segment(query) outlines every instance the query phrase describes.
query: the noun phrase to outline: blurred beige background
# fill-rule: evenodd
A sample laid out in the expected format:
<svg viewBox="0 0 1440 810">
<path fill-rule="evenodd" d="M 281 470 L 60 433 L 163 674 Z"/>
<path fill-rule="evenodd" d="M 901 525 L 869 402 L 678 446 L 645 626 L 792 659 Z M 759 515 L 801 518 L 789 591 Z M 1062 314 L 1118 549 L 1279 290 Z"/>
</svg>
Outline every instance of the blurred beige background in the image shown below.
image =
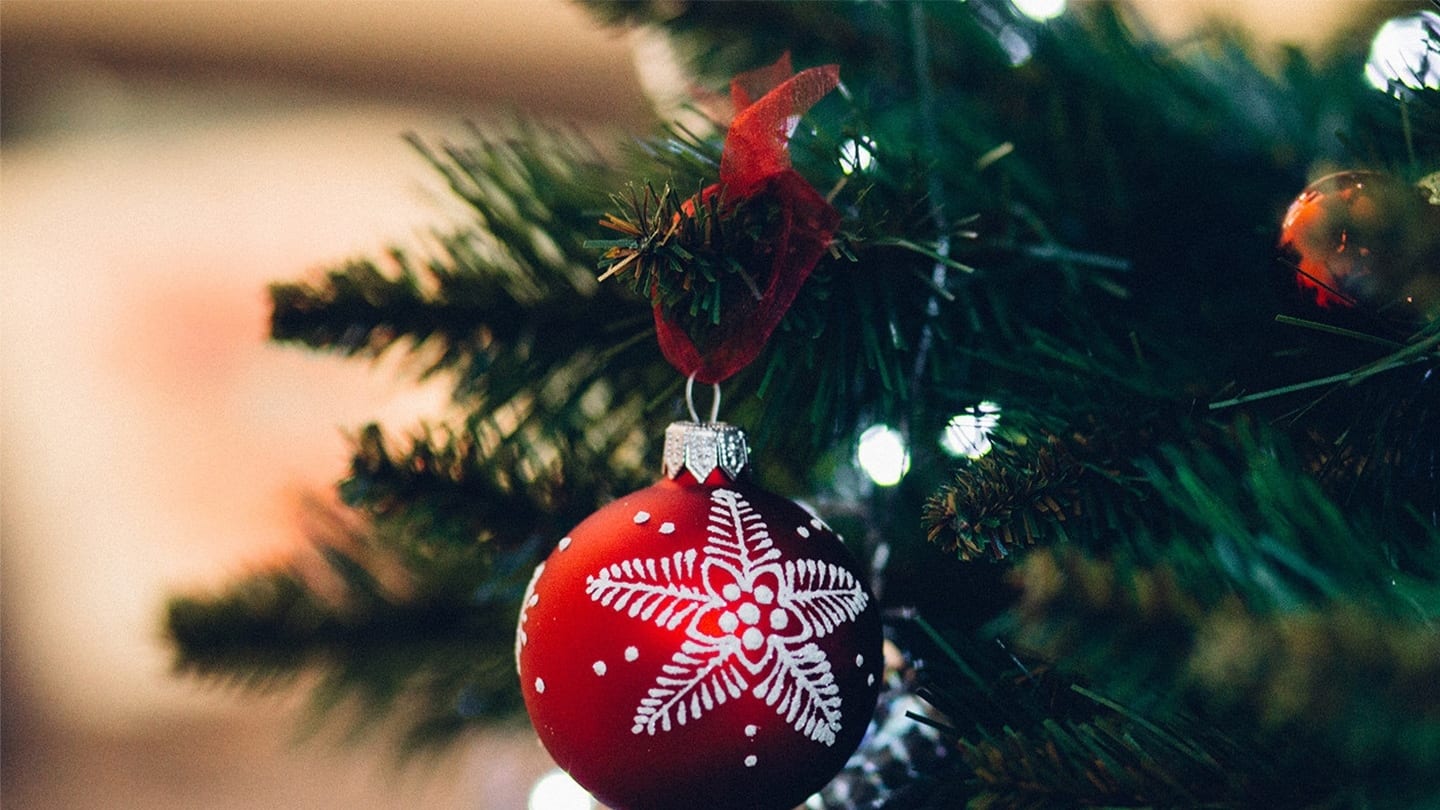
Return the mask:
<svg viewBox="0 0 1440 810">
<path fill-rule="evenodd" d="M 0 719 L 3 804 L 13 810 L 112 808 L 468 808 L 516 810 L 548 761 L 527 733 L 494 734 L 427 766 L 396 771 L 383 744 L 348 750 L 329 738 L 295 743 L 300 695 L 258 698 L 172 678 L 158 625 L 164 596 L 176 589 L 209 586 L 302 544 L 299 516 L 305 496 L 326 493 L 348 458 L 342 430 L 375 418 L 401 427 L 441 406 L 443 391 L 410 383 L 391 365 L 347 362 L 265 344 L 268 281 L 299 278 L 351 255 L 374 255 L 390 244 L 421 244 L 428 229 L 460 216 L 423 164 L 399 139 L 408 130 L 434 137 L 514 111 L 598 128 L 647 129 L 655 87 L 664 84 L 633 37 L 598 30 L 582 11 L 558 0 L 443 2 L 0 2 L 0 554 Z M 1182 32 L 1205 6 L 1243 14 L 1270 36 L 1314 42 L 1343 16 L 1342 4 L 1151 1 L 1151 15 L 1169 31 Z"/>
<path fill-rule="evenodd" d="M 10 808 L 516 808 L 548 761 L 527 734 L 495 735 L 422 767 L 397 770 L 383 742 L 346 750 L 331 736 L 296 744 L 302 693 L 265 699 L 172 678 L 159 627 L 165 593 L 217 583 L 303 543 L 298 517 L 306 495 L 326 493 L 348 459 L 343 430 L 377 417 L 399 427 L 441 407 L 443 391 L 411 384 L 391 364 L 374 367 L 265 344 L 268 281 L 299 278 L 351 255 L 374 255 L 391 243 L 419 245 L 430 228 L 459 216 L 429 170 L 400 139 L 407 130 L 437 137 L 512 111 L 603 127 L 646 128 L 650 117 L 624 36 L 596 30 L 581 10 L 560 2 L 35 3 L 6 0 L 0 7 L 3 149 L 0 155 L 0 254 L 3 258 L 0 411 L 3 662 L 3 804 Z"/>
</svg>

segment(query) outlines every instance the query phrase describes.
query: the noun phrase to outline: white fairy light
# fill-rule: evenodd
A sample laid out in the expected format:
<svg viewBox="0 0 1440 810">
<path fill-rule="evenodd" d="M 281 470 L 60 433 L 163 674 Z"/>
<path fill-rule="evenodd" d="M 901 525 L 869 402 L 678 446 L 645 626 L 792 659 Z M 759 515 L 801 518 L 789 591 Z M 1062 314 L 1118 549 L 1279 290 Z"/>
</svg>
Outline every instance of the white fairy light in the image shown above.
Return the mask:
<svg viewBox="0 0 1440 810">
<path fill-rule="evenodd" d="M 992 449 L 992 444 L 988 436 L 998 424 L 1000 416 L 1000 406 L 994 402 L 986 401 L 963 413 L 954 416 L 948 423 L 940 440 L 941 448 L 951 456 L 975 459 L 984 455 Z"/>
<path fill-rule="evenodd" d="M 565 772 L 555 768 L 542 776 L 532 785 L 527 804 L 528 810 L 592 810 L 598 806 L 589 794 Z"/>
<path fill-rule="evenodd" d="M 858 140 L 849 138 L 840 145 L 840 165 L 843 173 L 848 175 L 857 171 L 862 172 L 866 171 L 874 164 L 874 152 L 875 144 L 869 137 L 863 136 Z"/>
<path fill-rule="evenodd" d="M 862 471 L 878 486 L 887 487 L 896 485 L 908 471 L 910 464 L 910 457 L 902 435 L 888 425 L 878 424 L 866 429 L 860 436 L 857 447 L 856 460 Z"/>
<path fill-rule="evenodd" d="M 1370 84 L 1380 90 L 1390 90 L 1398 86 L 1416 90 L 1440 90 L 1440 14 L 1428 10 L 1419 13 L 1391 19 L 1381 26 L 1373 39 L 1365 69 L 1365 75 Z"/>
<path fill-rule="evenodd" d="M 1037 22 L 1042 22 L 1059 17 L 1066 9 L 1066 0 L 1010 0 L 1018 12 Z"/>
</svg>

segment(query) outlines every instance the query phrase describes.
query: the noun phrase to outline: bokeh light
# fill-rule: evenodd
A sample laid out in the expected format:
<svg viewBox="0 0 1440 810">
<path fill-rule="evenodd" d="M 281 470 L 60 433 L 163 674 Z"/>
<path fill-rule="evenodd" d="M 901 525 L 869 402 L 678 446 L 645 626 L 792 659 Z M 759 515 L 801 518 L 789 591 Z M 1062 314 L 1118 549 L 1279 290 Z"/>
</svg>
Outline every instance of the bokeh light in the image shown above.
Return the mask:
<svg viewBox="0 0 1440 810">
<path fill-rule="evenodd" d="M 554 769 L 541 776 L 534 784 L 529 795 L 528 810 L 592 810 L 598 806 L 587 792 L 567 774 L 559 769 Z"/>
<path fill-rule="evenodd" d="M 985 455 L 993 448 L 989 436 L 998 424 L 1001 410 L 999 405 L 993 402 L 985 401 L 966 411 L 953 417 L 947 425 L 940 439 L 941 448 L 951 456 L 975 459 Z"/>
<path fill-rule="evenodd" d="M 878 486 L 887 487 L 897 485 L 909 469 L 910 457 L 903 436 L 896 430 L 886 425 L 880 424 L 867 428 L 860 436 L 857 447 L 856 460 L 862 471 Z"/>
<path fill-rule="evenodd" d="M 875 157 L 874 152 L 875 145 L 873 140 L 866 136 L 862 136 L 858 139 L 848 139 L 841 144 L 840 151 L 840 165 L 843 173 L 847 175 L 857 172 L 865 172 L 873 165 Z"/>
<path fill-rule="evenodd" d="M 1429 11 L 1422 11 L 1418 13 L 1390 19 L 1378 30 L 1372 42 L 1364 74 L 1370 84 L 1378 89 L 1399 93 L 1403 87 L 1412 90 L 1440 90 L 1440 14 Z"/>
<path fill-rule="evenodd" d="M 1017 11 L 1033 20 L 1042 22 L 1059 17 L 1066 9 L 1066 0 L 1011 0 Z"/>
</svg>

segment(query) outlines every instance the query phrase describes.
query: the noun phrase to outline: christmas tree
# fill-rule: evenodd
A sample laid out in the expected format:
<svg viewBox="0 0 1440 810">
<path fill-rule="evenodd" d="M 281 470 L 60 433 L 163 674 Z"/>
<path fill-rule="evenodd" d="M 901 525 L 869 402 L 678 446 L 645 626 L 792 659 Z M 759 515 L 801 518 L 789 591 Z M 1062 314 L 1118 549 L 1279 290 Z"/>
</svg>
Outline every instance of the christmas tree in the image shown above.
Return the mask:
<svg viewBox="0 0 1440 810">
<path fill-rule="evenodd" d="M 1319 55 L 1262 52 L 1238 30 L 1211 28 L 1182 43 L 1158 43 L 1123 8 L 1094 2 L 1039 20 L 1005 0 L 958 3 L 591 3 L 605 23 L 662 31 L 694 76 L 697 110 L 643 140 L 596 144 L 565 129 L 525 122 L 449 144 L 414 136 L 412 145 L 474 214 L 471 225 L 438 236 L 432 252 L 347 260 L 313 279 L 273 285 L 273 339 L 358 359 L 405 351 L 415 375 L 452 381 L 451 408 L 420 426 L 359 426 L 330 535 L 314 538 L 329 564 L 327 576 L 281 564 L 214 593 L 173 598 L 167 620 L 181 672 L 271 690 L 318 672 L 317 708 L 355 701 L 364 721 L 400 720 L 403 753 L 463 744 L 466 731 L 522 714 L 515 631 L 533 571 L 589 514 L 655 481 L 666 425 L 684 416 L 689 383 L 722 381 L 725 420 L 749 433 L 749 474 L 767 489 L 809 503 L 846 541 L 885 627 L 886 657 L 873 723 L 845 768 L 808 807 L 1425 807 L 1440 803 L 1440 119 L 1440 16 L 1421 5 L 1385 5 Z M 1406 49 L 1382 52 L 1374 33 L 1383 20 Z M 859 617 L 860 591 L 839 613 Z"/>
</svg>

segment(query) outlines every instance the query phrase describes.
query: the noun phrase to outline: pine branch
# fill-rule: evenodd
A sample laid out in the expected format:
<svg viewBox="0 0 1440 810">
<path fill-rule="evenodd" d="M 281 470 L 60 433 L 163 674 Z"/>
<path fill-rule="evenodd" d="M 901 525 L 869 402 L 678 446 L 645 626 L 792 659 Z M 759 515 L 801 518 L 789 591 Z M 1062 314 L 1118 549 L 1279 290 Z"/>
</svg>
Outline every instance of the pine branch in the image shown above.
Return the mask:
<svg viewBox="0 0 1440 810">
<path fill-rule="evenodd" d="M 326 528 L 318 539 L 326 573 L 318 574 L 296 562 L 244 578 L 217 595 L 175 598 L 169 608 L 168 629 L 177 647 L 177 670 L 263 689 L 280 687 L 309 672 L 321 676 L 313 700 L 317 718 L 352 703 L 357 733 L 388 718 L 409 724 L 401 739 L 404 751 L 442 745 L 479 723 L 504 718 L 520 707 L 513 672 L 513 623 L 528 572 L 553 541 L 608 499 L 640 486 L 649 477 L 637 470 L 633 434 L 596 425 L 591 432 L 532 441 L 526 437 L 428 432 L 397 453 L 389 449 L 378 426 L 371 425 L 359 435 L 351 474 L 339 487 L 343 498 L 362 511 L 340 531 Z"/>
<path fill-rule="evenodd" d="M 1057 439 L 1048 442 L 1004 447 L 975 460 L 957 474 L 954 482 L 929 498 L 922 519 L 929 541 L 967 561 L 983 557 L 1000 560 L 1023 547 L 1065 539 L 1065 522 L 1080 513 L 1082 486 L 1099 486 L 1085 468 Z"/>
<path fill-rule="evenodd" d="M 1085 806 L 1184 807 L 1243 806 L 1248 802 L 1273 802 L 1273 806 L 1299 806 L 1326 794 L 1328 787 L 1298 787 L 1270 768 L 1260 748 L 1249 738 L 1232 738 L 1201 717 L 1164 707 L 1142 710 L 1114 701 L 1040 660 L 1012 652 L 998 642 L 967 636 L 935 641 L 941 648 L 928 656 L 922 643 L 915 654 L 928 662 L 918 671 L 922 685 L 917 693 L 938 712 L 938 719 L 915 718 L 935 727 L 954 746 L 956 773 L 937 775 L 940 784 L 920 791 L 923 801 L 913 804 L 902 802 L 897 807 L 1053 808 Z M 960 784 L 969 788 L 957 795 Z"/>
<path fill-rule="evenodd" d="M 1182 588 L 1183 576 L 1168 568 L 1136 569 L 1069 554 L 1033 554 L 1021 566 L 1017 580 L 1024 587 L 1016 638 L 1023 647 L 1063 662 L 1066 670 L 1090 678 L 1116 694 L 1146 697 L 1163 717 L 1186 705 L 1203 707 L 1207 722 L 1264 747 L 1288 739 L 1286 753 L 1272 761 L 1281 779 L 1313 771 L 1316 762 L 1324 761 L 1333 769 L 1324 780 L 1308 779 L 1336 791 L 1360 785 L 1379 767 L 1397 781 L 1367 786 L 1376 796 L 1403 789 L 1406 776 L 1432 771 L 1440 762 L 1440 701 L 1432 690 L 1440 671 L 1440 634 L 1418 616 L 1403 617 L 1349 600 L 1278 612 L 1258 611 L 1232 596 L 1207 604 Z"/>
<path fill-rule="evenodd" d="M 1384 547 L 1363 545 L 1365 514 L 1342 514 L 1272 433 L 1251 428 L 1242 420 L 1224 432 L 1141 459 L 1131 469 L 1142 474 L 1129 483 L 1172 519 L 1137 521 L 1134 534 L 1119 543 L 1076 542 L 1026 554 L 1014 577 L 1023 594 L 1013 617 L 1000 626 L 1022 647 L 1133 706 L 1153 723 L 1181 723 L 1188 731 L 1175 736 L 1206 751 L 1209 729 L 1224 728 L 1226 750 L 1239 753 L 1224 765 L 1229 787 L 1211 795 L 1215 782 L 1189 769 L 1197 762 L 1158 755 L 1134 728 L 1118 735 L 1052 703 L 1031 716 L 1023 713 L 963 744 L 968 762 L 995 785 L 985 802 L 1018 807 L 1119 800 L 1126 792 L 1160 805 L 1240 801 L 1301 779 L 1314 791 L 1284 799 L 1297 807 L 1359 790 L 1370 796 L 1403 795 L 1412 779 L 1440 763 L 1440 707 L 1433 695 L 1440 641 L 1431 625 L 1440 594 L 1432 580 L 1397 572 Z M 1260 752 L 1298 735 L 1312 735 L 1257 771 Z M 1382 764 L 1396 784 L 1369 777 Z M 1313 778 L 1314 762 L 1327 762 L 1326 779 Z M 1088 547 L 1105 557 L 1086 557 L 1077 547 Z M 1134 506 L 1119 511 L 1138 520 Z"/>
<path fill-rule="evenodd" d="M 1014 639 L 1025 649 L 1043 655 L 1047 660 L 1064 661 L 1067 670 L 1103 678 L 1106 690 L 1125 698 L 1151 693 L 1175 700 L 1175 691 L 1150 687 L 1176 682 L 1209 605 L 1186 589 L 1179 574 L 1170 568 L 1146 569 L 1114 559 L 1093 559 L 1073 550 L 1056 549 L 1027 555 L 1012 577 L 1015 584 L 1022 588 L 1021 599 L 1011 620 Z M 1117 656 L 1124 656 L 1125 666 L 1113 666 Z"/>
<path fill-rule="evenodd" d="M 353 704 L 351 738 L 390 721 L 400 721 L 401 752 L 411 754 L 447 745 L 463 732 L 517 710 L 520 698 L 505 651 L 513 647 L 513 606 L 523 589 L 526 571 L 498 561 L 483 544 L 449 551 L 449 563 L 425 567 L 396 554 L 406 543 L 386 539 L 384 530 L 358 529 L 347 519 L 345 530 L 334 529 L 316 546 L 321 565 L 306 564 L 303 557 L 241 578 L 215 594 L 173 597 L 167 608 L 167 632 L 177 649 L 176 671 L 264 692 L 288 686 L 309 672 L 321 675 L 310 700 L 315 721 Z M 474 592 L 476 581 L 489 581 L 485 592 Z M 457 570 L 468 570 L 467 577 L 453 577 Z"/>
<path fill-rule="evenodd" d="M 1254 762 L 1256 751 L 1248 750 L 1199 722 L 1156 724 L 1117 707 L 1117 711 L 1083 721 L 1048 721 L 1031 733 L 1010 728 L 960 741 L 960 754 L 982 788 L 967 806 L 981 810 L 1026 810 L 1074 806 L 1215 808 L 1263 804 L 1270 807 L 1304 807 L 1318 797 L 1307 788 L 1281 783 Z"/>
<path fill-rule="evenodd" d="M 594 255 L 583 246 L 604 198 L 597 195 L 616 171 L 583 142 L 541 130 L 522 129 L 512 138 L 500 142 L 476 133 L 472 146 L 445 145 L 436 151 L 414 138 L 413 143 L 476 214 L 475 225 L 438 238 L 440 254 L 418 266 L 399 250 L 392 251 L 388 269 L 361 259 L 329 271 L 318 284 L 274 284 L 273 337 L 354 355 L 376 356 L 403 339 L 424 361 L 422 375 L 444 370 L 454 372 L 457 398 L 483 397 L 503 403 L 584 351 L 620 346 L 647 327 L 642 306 L 597 286 L 589 269 Z M 575 315 L 583 310 L 607 325 L 598 338 L 594 327 Z"/>
<path fill-rule="evenodd" d="M 606 501 L 649 479 L 640 463 L 615 457 L 631 455 L 626 447 L 634 438 L 629 433 L 611 434 L 599 428 L 576 445 L 560 445 L 566 436 L 547 436 L 543 442 L 520 437 L 429 429 L 399 452 L 391 451 L 378 425 L 369 425 L 359 435 L 350 473 L 338 486 L 345 503 L 363 510 L 373 521 L 404 528 L 403 537 L 426 555 L 447 547 L 467 547 L 481 541 L 509 551 L 521 548 L 538 536 L 561 533 Z M 563 463 L 576 468 L 567 474 Z M 495 445 L 488 453 L 483 445 Z"/>
<path fill-rule="evenodd" d="M 737 306 L 737 299 L 761 299 L 761 288 L 770 275 L 773 250 L 766 237 L 774 232 L 777 212 L 763 201 L 729 203 L 720 188 L 708 195 L 700 191 L 683 198 L 667 185 L 659 193 L 649 184 L 642 189 L 631 186 L 626 194 L 612 197 L 622 214 L 607 213 L 600 225 L 620 234 L 620 239 L 587 241 L 587 246 L 605 249 L 600 261 L 601 281 L 619 274 L 634 293 L 660 303 L 669 318 L 686 330 L 704 352 L 710 334 L 727 318 L 737 318 L 744 305 Z"/>
<path fill-rule="evenodd" d="M 1321 337 L 1274 330 L 1285 293 L 1264 278 L 1273 260 L 1273 216 L 1323 162 L 1416 170 L 1440 151 L 1434 93 L 1402 108 L 1362 85 L 1363 38 L 1348 38 L 1324 65 L 1293 54 L 1272 74 L 1229 32 L 1209 32 L 1181 49 L 1160 48 L 1134 32 L 1117 6 L 1095 3 L 1037 27 L 997 0 L 955 5 L 755 3 L 742 16 L 720 3 L 592 4 L 611 19 L 653 23 L 671 33 L 714 85 L 791 47 L 799 65 L 840 62 L 848 96 L 817 106 L 791 144 L 796 168 L 842 212 L 841 230 L 758 362 L 726 385 L 727 420 L 747 425 L 777 479 L 838 490 L 850 438 L 876 421 L 903 426 L 918 462 L 902 486 L 851 510 L 895 553 L 888 571 L 898 601 L 926 602 L 967 628 L 1005 605 L 955 585 L 973 580 L 921 554 L 913 519 L 927 493 L 930 540 L 962 557 L 1018 558 L 1023 600 L 1007 629 L 1054 658 L 1052 674 L 947 631 L 962 660 L 929 685 L 963 742 L 969 772 L 937 789 L 946 798 L 980 789 L 979 806 L 1242 803 L 1248 799 L 1339 804 L 1425 791 L 1436 748 L 1433 698 L 1437 562 L 1434 381 L 1426 361 L 1374 376 L 1309 408 L 1279 396 L 1239 413 L 1204 409 L 1226 383 L 1253 392 L 1291 384 L 1327 361 Z M 319 671 L 318 707 L 361 704 L 360 725 L 402 717 L 412 743 L 443 740 L 516 707 L 509 639 L 520 584 L 546 545 L 601 501 L 638 485 L 679 384 L 652 344 L 650 282 L 670 301 L 688 285 L 703 290 L 685 316 L 715 321 L 757 280 L 742 242 L 756 222 L 721 223 L 707 207 L 671 234 L 682 196 L 715 180 L 720 139 L 671 129 L 614 158 L 573 137 L 518 125 L 509 136 L 416 148 L 468 206 L 474 222 L 435 237 L 430 257 L 348 261 L 311 283 L 275 285 L 275 339 L 363 358 L 407 350 L 419 375 L 445 374 L 454 387 L 453 412 L 396 440 L 364 427 L 341 495 L 365 520 L 346 541 L 323 542 L 324 575 L 295 563 L 240 580 L 223 593 L 172 602 L 170 624 L 184 670 L 268 687 Z M 942 482 L 924 447 L 953 414 L 986 398 L 1003 403 L 1008 428 L 996 451 Z M 597 244 L 609 193 L 634 188 L 611 223 L 623 238 Z M 595 262 L 606 249 L 621 273 L 636 284 L 596 284 Z M 1325 776 L 1291 797 L 1271 789 L 1313 775 Z M 876 160 L 863 170 L 853 158 L 858 143 Z M 1374 774 L 1399 774 L 1393 790 Z"/>
<path fill-rule="evenodd" d="M 1276 422 L 1294 437 L 1300 464 L 1339 506 L 1368 514 L 1373 522 L 1367 533 L 1384 546 L 1401 570 L 1435 576 L 1440 570 L 1433 535 L 1440 523 L 1433 509 L 1423 507 L 1440 502 L 1440 476 L 1436 476 L 1436 450 L 1440 437 L 1440 356 L 1435 355 L 1439 320 L 1397 344 L 1368 332 L 1330 329 L 1337 337 L 1305 346 L 1295 354 L 1306 361 L 1300 373 L 1311 380 L 1336 368 L 1344 369 L 1327 385 L 1308 387 L 1296 394 L 1264 398 L 1242 406 L 1252 418 Z M 1374 345 L 1390 351 L 1374 352 Z"/>
<path fill-rule="evenodd" d="M 1307 611 L 1268 618 L 1251 615 L 1232 603 L 1206 617 L 1186 668 L 1194 687 L 1230 717 L 1256 717 L 1264 729 L 1285 737 L 1301 730 L 1322 735 L 1337 758 L 1359 774 L 1375 768 L 1431 774 L 1440 766 L 1440 700 L 1433 687 L 1440 679 L 1440 635 L 1432 624 L 1386 618 L 1358 606 L 1344 605 L 1325 611 Z"/>
<path fill-rule="evenodd" d="M 352 262 L 330 272 L 320 283 L 275 285 L 275 338 L 372 357 L 405 339 L 425 374 L 447 373 L 464 424 L 427 429 L 407 459 L 387 461 L 375 428 L 363 435 L 353 478 L 344 488 L 348 501 L 379 507 L 414 499 L 431 513 L 447 513 L 446 521 L 460 520 L 474 533 L 515 512 L 517 498 L 550 510 L 571 491 L 591 505 L 614 491 L 605 476 L 622 485 L 642 462 L 646 439 L 663 416 L 646 409 L 671 372 L 645 342 L 650 328 L 648 306 L 612 285 L 598 286 L 591 272 L 594 251 L 586 247 L 607 186 L 619 172 L 583 140 L 521 125 L 507 138 L 495 139 L 475 131 L 473 144 L 433 146 L 411 141 L 477 215 L 473 225 L 438 240 L 441 253 L 418 266 L 397 250 L 387 271 L 367 262 Z M 490 490 L 468 490 L 477 480 Z"/>
<path fill-rule="evenodd" d="M 1395 595 L 1398 572 L 1382 545 L 1365 543 L 1374 516 L 1359 505 L 1343 512 L 1305 472 L 1289 443 L 1271 430 L 1256 428 L 1240 419 L 1223 442 L 1206 447 L 1162 447 L 1158 458 L 1138 462 L 1149 483 L 1178 518 L 1176 537 L 1156 543 L 1154 554 L 1185 570 L 1194 565 L 1194 579 L 1186 585 L 1210 593 L 1232 590 L 1257 608 L 1287 608 L 1323 600 L 1354 599 L 1400 614 L 1412 609 Z"/>
</svg>

